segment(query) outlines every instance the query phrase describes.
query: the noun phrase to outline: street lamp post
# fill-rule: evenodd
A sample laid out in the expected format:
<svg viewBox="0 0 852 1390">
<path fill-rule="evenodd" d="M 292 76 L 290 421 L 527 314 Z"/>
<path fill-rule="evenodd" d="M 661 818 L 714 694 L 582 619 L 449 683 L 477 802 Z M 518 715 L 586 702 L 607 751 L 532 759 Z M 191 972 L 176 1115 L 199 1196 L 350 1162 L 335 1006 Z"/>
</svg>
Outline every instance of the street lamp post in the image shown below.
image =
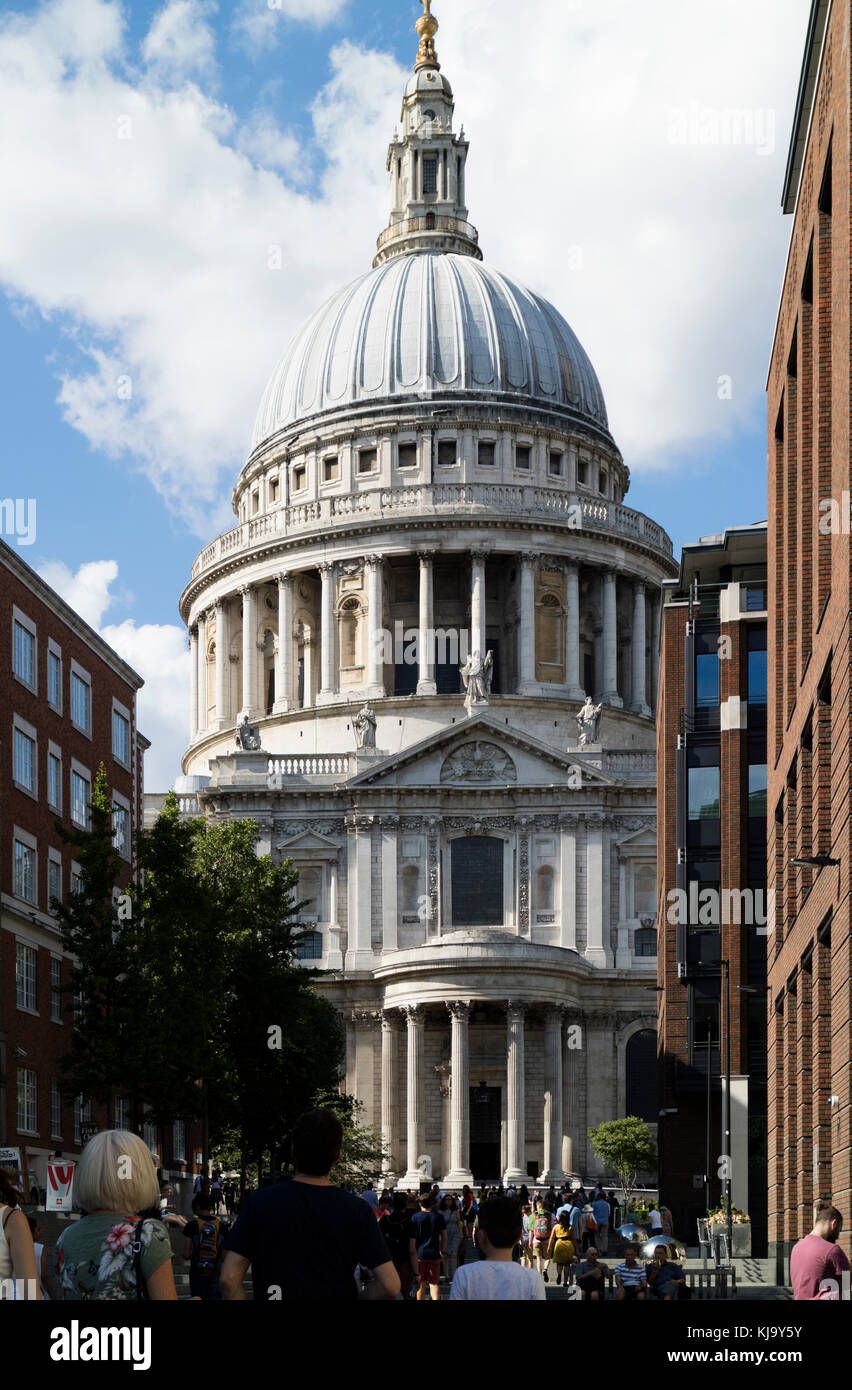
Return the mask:
<svg viewBox="0 0 852 1390">
<path fill-rule="evenodd" d="M 725 1079 L 723 1101 L 722 1122 L 725 1162 L 724 1198 L 728 1248 L 728 1259 L 732 1258 L 733 1239 L 732 1233 L 731 1180 L 731 1170 L 730 1089 L 730 1052 L 731 1036 L 730 1013 L 730 963 L 728 959 L 722 959 L 721 964 L 724 970 L 725 1065 Z"/>
</svg>

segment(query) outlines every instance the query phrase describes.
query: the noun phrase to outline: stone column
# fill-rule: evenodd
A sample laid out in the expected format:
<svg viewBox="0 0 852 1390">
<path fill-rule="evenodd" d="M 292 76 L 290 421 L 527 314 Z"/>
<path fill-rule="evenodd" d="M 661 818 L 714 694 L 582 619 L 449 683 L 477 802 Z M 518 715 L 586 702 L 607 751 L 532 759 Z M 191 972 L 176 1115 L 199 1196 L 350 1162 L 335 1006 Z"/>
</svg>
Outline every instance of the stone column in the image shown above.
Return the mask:
<svg viewBox="0 0 852 1390">
<path fill-rule="evenodd" d="M 419 574 L 419 611 L 418 660 L 419 664 L 417 690 L 417 695 L 433 695 L 437 693 L 435 666 L 433 561 L 433 551 L 420 551 L 419 556 L 420 567 Z"/>
<path fill-rule="evenodd" d="M 450 1001 L 447 1005 L 451 1017 L 450 1162 L 450 1171 L 444 1178 L 444 1183 L 459 1187 L 474 1182 L 469 1165 L 470 1133 L 469 1088 L 469 1026 L 470 1004 L 460 1001 Z"/>
<path fill-rule="evenodd" d="M 576 951 L 577 947 L 576 932 L 576 834 L 577 824 L 575 815 L 560 817 L 560 914 L 559 945 L 565 949 Z"/>
<path fill-rule="evenodd" d="M 566 563 L 566 617 L 565 640 L 565 679 L 567 699 L 583 701 L 585 693 L 581 683 L 580 658 L 579 567 L 579 563 L 569 559 Z"/>
<path fill-rule="evenodd" d="M 321 578 L 321 625 L 320 644 L 321 680 L 318 703 L 326 703 L 332 700 L 336 691 L 335 658 L 334 607 L 335 565 L 326 561 L 319 566 Z"/>
<path fill-rule="evenodd" d="M 200 735 L 207 730 L 208 714 L 207 687 L 207 640 L 208 618 L 206 613 L 200 613 L 198 619 L 198 730 Z"/>
<path fill-rule="evenodd" d="M 632 708 L 638 715 L 650 716 L 651 712 L 646 699 L 646 628 L 645 585 L 642 580 L 635 580 L 634 585 L 634 606 L 631 648 L 632 656 Z"/>
<path fill-rule="evenodd" d="M 330 971 L 343 971 L 343 957 L 340 947 L 341 928 L 338 918 L 338 864 L 336 860 L 330 860 L 329 867 L 328 947 L 326 955 L 326 968 Z"/>
<path fill-rule="evenodd" d="M 592 813 L 586 816 L 587 836 L 586 868 L 587 872 L 587 944 L 585 954 L 586 959 L 596 966 L 608 968 L 608 954 L 604 940 L 604 868 L 603 817 L 598 813 Z"/>
<path fill-rule="evenodd" d="M 482 551 L 471 551 L 471 589 L 470 593 L 471 621 L 470 650 L 472 654 L 477 652 L 484 658 L 487 649 L 486 628 L 486 604 L 485 581 L 486 553 Z"/>
<path fill-rule="evenodd" d="M 518 651 L 519 663 L 519 694 L 533 693 L 536 689 L 535 672 L 535 616 L 534 593 L 536 562 L 536 556 L 528 551 L 521 555 L 520 618 Z"/>
<path fill-rule="evenodd" d="M 312 705 L 314 701 L 313 680 L 314 652 L 314 640 L 312 631 L 305 630 L 303 634 L 303 672 L 304 708 Z"/>
<path fill-rule="evenodd" d="M 400 1182 L 400 1187 L 418 1189 L 421 1178 L 418 1162 L 424 1139 L 425 1104 L 424 1045 L 425 1019 L 423 1007 L 417 1004 L 404 1008 L 407 1024 L 407 1170 Z"/>
<path fill-rule="evenodd" d="M 373 964 L 372 935 L 372 816 L 353 816 L 347 823 L 349 854 L 348 897 L 348 948 L 346 954 L 346 967 L 347 971 L 370 970 Z"/>
<path fill-rule="evenodd" d="M 368 629 L 367 694 L 369 698 L 383 698 L 385 694 L 384 681 L 383 598 L 383 582 L 382 557 L 378 555 L 370 555 L 366 560 L 367 575 Z"/>
<path fill-rule="evenodd" d="M 219 599 L 215 605 L 216 641 L 216 728 L 221 729 L 228 725 L 230 712 L 228 708 L 229 650 L 228 615 L 224 599 Z"/>
<path fill-rule="evenodd" d="M 622 704 L 617 687 L 617 580 L 616 571 L 611 568 L 605 568 L 602 575 L 603 657 L 603 676 L 602 701 L 608 705 L 620 708 Z"/>
<path fill-rule="evenodd" d="M 382 914 L 382 952 L 395 952 L 398 948 L 398 866 L 397 841 L 399 817 L 394 815 L 381 817 Z"/>
<path fill-rule="evenodd" d="M 524 1020 L 526 1004 L 516 1001 L 509 1001 L 507 1007 L 507 1165 L 504 1177 L 504 1184 L 526 1182 L 525 1155 Z"/>
<path fill-rule="evenodd" d="M 241 588 L 242 604 L 242 709 L 240 715 L 247 714 L 251 720 L 256 714 L 255 678 L 256 659 L 257 655 L 255 633 L 255 590 L 250 584 Z"/>
<path fill-rule="evenodd" d="M 584 1058 L 587 1044 L 585 1022 L 581 1015 L 567 1013 L 563 1045 L 563 1111 L 562 1166 L 567 1176 L 582 1175 L 585 1153 L 584 1127 L 585 1113 Z"/>
<path fill-rule="evenodd" d="M 544 1166 L 539 1181 L 545 1184 L 560 1184 L 565 1174 L 562 1165 L 563 1118 L 562 1113 L 563 1096 L 562 1039 L 562 1010 L 556 1007 L 547 1009 L 545 1016 L 544 1044 Z"/>
<path fill-rule="evenodd" d="M 381 1015 L 381 1125 L 382 1143 L 388 1154 L 383 1164 L 383 1180 L 386 1186 L 391 1186 L 400 1170 L 398 1115 L 399 1024 L 395 1014 L 384 1009 Z"/>
<path fill-rule="evenodd" d="M 291 707 L 293 696 L 292 626 L 293 622 L 292 595 L 292 578 L 290 574 L 283 572 L 277 576 L 278 592 L 278 644 L 276 658 L 275 697 L 273 708 L 274 713 L 287 712 Z"/>
<path fill-rule="evenodd" d="M 193 742 L 197 738 L 199 729 L 199 657 L 198 628 L 197 624 L 189 628 L 190 654 L 190 741 Z"/>
</svg>

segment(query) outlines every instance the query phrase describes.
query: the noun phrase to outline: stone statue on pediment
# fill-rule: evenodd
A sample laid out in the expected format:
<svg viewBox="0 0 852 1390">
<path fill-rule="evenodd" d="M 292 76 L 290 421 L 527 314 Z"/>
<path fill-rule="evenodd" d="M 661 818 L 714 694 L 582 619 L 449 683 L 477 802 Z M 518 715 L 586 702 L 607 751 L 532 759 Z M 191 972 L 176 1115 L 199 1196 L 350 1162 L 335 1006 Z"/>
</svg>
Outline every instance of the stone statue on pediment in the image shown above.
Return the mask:
<svg viewBox="0 0 852 1390">
<path fill-rule="evenodd" d="M 235 741 L 237 748 L 243 751 L 261 751 L 261 737 L 258 725 L 251 725 L 248 714 L 244 714 L 235 731 Z"/>
<path fill-rule="evenodd" d="M 371 706 L 368 701 L 353 719 L 353 727 L 356 739 L 356 750 L 374 750 L 376 746 L 376 737 L 377 719 Z"/>
<path fill-rule="evenodd" d="M 489 650 L 483 660 L 479 651 L 469 654 L 464 665 L 460 670 L 465 690 L 465 707 L 469 715 L 474 706 L 487 706 L 490 700 L 493 671 L 493 652 Z"/>
<path fill-rule="evenodd" d="M 578 745 L 583 746 L 596 743 L 598 739 L 601 714 L 603 708 L 602 704 L 594 704 L 591 696 L 586 695 L 584 703 L 577 714 L 578 738 Z"/>
</svg>

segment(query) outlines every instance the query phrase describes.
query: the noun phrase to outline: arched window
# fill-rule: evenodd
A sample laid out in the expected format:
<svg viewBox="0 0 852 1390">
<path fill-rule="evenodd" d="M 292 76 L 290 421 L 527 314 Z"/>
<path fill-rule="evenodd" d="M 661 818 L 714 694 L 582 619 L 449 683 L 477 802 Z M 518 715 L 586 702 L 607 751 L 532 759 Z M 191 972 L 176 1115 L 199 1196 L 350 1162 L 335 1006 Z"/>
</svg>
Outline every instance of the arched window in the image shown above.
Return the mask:
<svg viewBox="0 0 852 1390">
<path fill-rule="evenodd" d="M 299 871 L 299 881 L 294 891 L 296 903 L 304 902 L 299 912 L 300 920 L 308 922 L 316 922 L 324 920 L 322 897 L 322 878 L 321 869 L 314 867 L 307 867 Z"/>
<path fill-rule="evenodd" d="M 323 953 L 322 946 L 322 933 L 317 931 L 310 931 L 303 934 L 296 945 L 296 957 L 301 960 L 312 960 L 321 959 Z"/>
<path fill-rule="evenodd" d="M 639 865 L 635 871 L 634 884 L 634 918 L 656 913 L 656 871 L 652 865 Z"/>
<path fill-rule="evenodd" d="M 406 865 L 402 872 L 402 892 L 403 912 L 412 913 L 417 911 L 418 906 L 420 879 L 420 868 L 416 865 Z"/>
<path fill-rule="evenodd" d="M 658 1114 L 657 1076 L 657 1048 L 656 1033 L 652 1030 L 644 1029 L 633 1034 L 626 1045 L 626 1114 L 637 1116 L 647 1121 L 657 1122 Z"/>
<path fill-rule="evenodd" d="M 638 957 L 655 957 L 657 953 L 657 936 L 656 929 L 652 927 L 648 928 L 642 927 L 636 930 L 634 934 L 634 954 Z"/>
<path fill-rule="evenodd" d="M 354 668 L 361 666 L 360 655 L 359 630 L 361 614 L 360 604 L 356 598 L 350 598 L 345 600 L 341 606 L 339 617 L 340 659 L 341 668 Z"/>
<path fill-rule="evenodd" d="M 546 682 L 559 683 L 564 679 L 563 659 L 563 634 L 565 626 L 560 601 L 554 593 L 545 593 L 541 598 L 538 605 L 536 628 L 536 651 L 537 679 Z"/>
<path fill-rule="evenodd" d="M 536 910 L 540 912 L 552 911 L 554 906 L 554 870 L 548 865 L 542 865 L 538 870 L 536 876 Z"/>
</svg>

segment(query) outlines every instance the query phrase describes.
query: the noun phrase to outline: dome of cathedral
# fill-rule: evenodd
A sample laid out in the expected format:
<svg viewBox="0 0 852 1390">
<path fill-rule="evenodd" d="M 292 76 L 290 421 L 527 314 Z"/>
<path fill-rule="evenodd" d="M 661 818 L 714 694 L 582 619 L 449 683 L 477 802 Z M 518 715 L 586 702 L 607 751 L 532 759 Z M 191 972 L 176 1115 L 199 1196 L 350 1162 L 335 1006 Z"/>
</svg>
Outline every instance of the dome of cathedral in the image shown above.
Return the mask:
<svg viewBox="0 0 852 1390">
<path fill-rule="evenodd" d="M 252 441 L 252 451 L 293 424 L 364 404 L 465 394 L 525 403 L 586 421 L 607 432 L 608 426 L 603 394 L 591 362 L 568 323 L 549 302 L 471 256 L 423 251 L 387 260 L 327 300 L 299 332 L 273 372 L 262 398 Z"/>
</svg>

